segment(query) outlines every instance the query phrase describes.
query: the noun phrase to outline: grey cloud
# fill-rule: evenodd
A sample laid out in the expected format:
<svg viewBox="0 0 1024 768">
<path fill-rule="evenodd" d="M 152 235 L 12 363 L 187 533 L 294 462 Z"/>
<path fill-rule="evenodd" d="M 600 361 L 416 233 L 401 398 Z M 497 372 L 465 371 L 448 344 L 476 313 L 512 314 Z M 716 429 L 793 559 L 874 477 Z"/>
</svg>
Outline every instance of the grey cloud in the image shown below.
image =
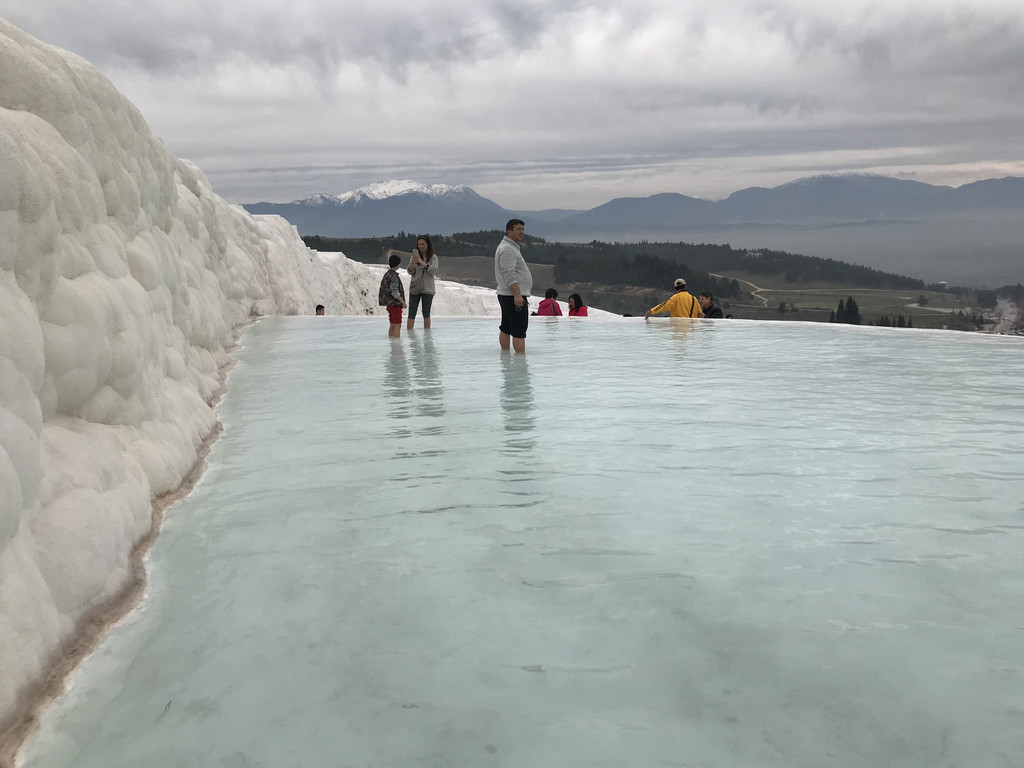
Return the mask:
<svg viewBox="0 0 1024 768">
<path fill-rule="evenodd" d="M 166 4 L 131 3 L 118 6 L 117 13 L 97 10 L 96 3 L 50 0 L 32 10 L 13 0 L 0 0 L 0 14 L 37 36 L 72 50 L 100 67 L 133 65 L 155 74 L 178 74 L 207 70 L 226 58 L 241 56 L 274 64 L 297 63 L 330 78 L 342 62 L 355 62 L 379 69 L 399 82 L 404 82 L 413 63 L 442 65 L 492 56 L 504 45 L 528 50 L 546 25 L 558 24 L 561 15 L 585 4 L 577 1 L 521 3 L 498 2 L 418 4 L 397 2 L 368 4 L 278 5 L 271 9 L 242 4 Z"/>
<path fill-rule="evenodd" d="M 267 7 L 181 0 L 175 5 L 127 4 L 114 13 L 89 0 L 0 0 L 0 13 L 32 34 L 81 54 L 107 73 L 137 104 L 174 153 L 197 161 L 215 183 L 240 190 L 234 199 L 251 200 L 243 188 L 283 190 L 269 199 L 346 188 L 393 175 L 454 183 L 496 178 L 514 156 L 514 177 L 615 173 L 658 176 L 660 169 L 695 163 L 790 163 L 795 170 L 869 168 L 881 158 L 904 163 L 1020 162 L 1024 104 L 1016 94 L 1024 77 L 1024 8 L 1010 13 L 1007 2 L 979 0 L 961 10 L 867 0 L 859 4 L 781 0 L 755 7 L 745 0 L 621 0 L 434 1 L 431 5 L 404 0 L 333 4 L 304 0 Z M 412 133 L 400 123 L 413 108 L 432 117 L 440 130 Z M 514 117 L 495 130 L 495 114 L 507 109 Z"/>
<path fill-rule="evenodd" d="M 981 5 L 947 14 L 939 7 L 931 15 L 893 4 L 886 14 L 867 16 L 858 24 L 842 24 L 826 16 L 808 17 L 784 6 L 775 8 L 764 16 L 766 27 L 783 33 L 799 57 L 813 59 L 827 51 L 847 58 L 858 66 L 850 72 L 872 77 L 897 74 L 906 77 L 965 76 L 999 75 L 1010 72 L 1020 75 L 1024 69 L 1024 14 L 1009 15 L 998 7 L 988 8 Z"/>
</svg>

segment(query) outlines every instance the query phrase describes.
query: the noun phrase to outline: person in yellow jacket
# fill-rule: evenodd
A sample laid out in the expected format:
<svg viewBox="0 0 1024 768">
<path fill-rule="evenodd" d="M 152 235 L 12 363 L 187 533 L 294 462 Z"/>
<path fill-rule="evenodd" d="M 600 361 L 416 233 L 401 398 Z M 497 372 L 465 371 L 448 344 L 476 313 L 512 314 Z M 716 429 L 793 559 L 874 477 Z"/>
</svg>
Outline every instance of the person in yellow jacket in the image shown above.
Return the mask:
<svg viewBox="0 0 1024 768">
<path fill-rule="evenodd" d="M 681 317 L 700 318 L 704 317 L 699 301 L 688 292 L 685 279 L 677 278 L 674 283 L 676 293 L 666 301 L 646 311 L 645 318 L 649 318 L 653 314 L 669 312 L 671 317 Z"/>
</svg>

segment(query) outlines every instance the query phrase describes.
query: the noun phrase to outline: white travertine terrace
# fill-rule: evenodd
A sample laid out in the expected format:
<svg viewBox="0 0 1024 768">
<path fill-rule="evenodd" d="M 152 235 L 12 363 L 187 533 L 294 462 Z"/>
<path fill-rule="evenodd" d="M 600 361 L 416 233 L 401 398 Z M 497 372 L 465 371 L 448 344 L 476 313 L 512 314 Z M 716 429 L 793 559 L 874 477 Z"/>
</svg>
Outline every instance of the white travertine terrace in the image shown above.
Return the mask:
<svg viewBox="0 0 1024 768">
<path fill-rule="evenodd" d="M 26 692 L 38 685 L 85 615 L 123 590 L 132 578 L 130 552 L 152 527 L 152 500 L 177 488 L 197 461 L 197 451 L 218 422 L 212 406 L 237 329 L 253 317 L 269 314 L 312 314 L 316 302 L 326 304 L 328 314 L 380 314 L 375 302 L 381 269 L 307 249 L 292 226 L 279 217 L 256 217 L 216 196 L 198 168 L 171 157 L 134 107 L 86 60 L 38 41 L 0 19 L 0 726 L 13 715 Z M 434 305 L 436 315 L 495 315 L 498 306 L 492 291 L 444 283 Z"/>
</svg>

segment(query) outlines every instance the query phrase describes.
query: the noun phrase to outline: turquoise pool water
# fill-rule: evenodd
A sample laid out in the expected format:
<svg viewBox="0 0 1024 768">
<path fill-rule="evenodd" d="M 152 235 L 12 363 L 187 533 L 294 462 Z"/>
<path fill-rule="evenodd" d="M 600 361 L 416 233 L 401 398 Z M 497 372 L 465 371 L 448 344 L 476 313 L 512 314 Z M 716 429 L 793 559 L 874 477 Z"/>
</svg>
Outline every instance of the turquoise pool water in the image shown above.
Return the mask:
<svg viewBox="0 0 1024 768">
<path fill-rule="evenodd" d="M 220 414 L 226 428 L 194 493 L 171 510 L 148 559 L 152 582 L 144 606 L 118 625 L 77 673 L 23 754 L 27 766 L 609 766 L 1011 766 L 1024 754 L 1024 624 L 1019 601 L 1024 585 L 1024 345 L 1021 340 L 952 333 L 737 321 L 534 320 L 525 358 L 498 353 L 496 320 L 436 318 L 434 328 L 388 341 L 383 318 L 267 318 L 247 330 Z"/>
</svg>

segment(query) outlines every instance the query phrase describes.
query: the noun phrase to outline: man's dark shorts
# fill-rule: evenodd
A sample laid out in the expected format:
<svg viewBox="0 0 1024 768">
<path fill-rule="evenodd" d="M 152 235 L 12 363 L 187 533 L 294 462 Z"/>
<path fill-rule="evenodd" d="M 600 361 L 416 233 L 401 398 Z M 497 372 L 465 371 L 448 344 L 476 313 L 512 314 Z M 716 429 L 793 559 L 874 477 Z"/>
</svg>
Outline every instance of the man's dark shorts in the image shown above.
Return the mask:
<svg viewBox="0 0 1024 768">
<path fill-rule="evenodd" d="M 431 307 L 434 294 L 420 293 L 422 294 L 411 294 L 409 300 L 409 318 L 412 319 L 416 318 L 419 305 L 422 299 L 423 315 L 424 318 L 430 318 Z"/>
<path fill-rule="evenodd" d="M 498 294 L 498 299 L 501 309 L 501 323 L 498 330 L 514 338 L 521 338 L 525 339 L 526 335 L 529 317 L 529 308 L 528 299 L 524 298 L 524 303 L 522 307 L 515 307 L 515 296 Z"/>
</svg>

